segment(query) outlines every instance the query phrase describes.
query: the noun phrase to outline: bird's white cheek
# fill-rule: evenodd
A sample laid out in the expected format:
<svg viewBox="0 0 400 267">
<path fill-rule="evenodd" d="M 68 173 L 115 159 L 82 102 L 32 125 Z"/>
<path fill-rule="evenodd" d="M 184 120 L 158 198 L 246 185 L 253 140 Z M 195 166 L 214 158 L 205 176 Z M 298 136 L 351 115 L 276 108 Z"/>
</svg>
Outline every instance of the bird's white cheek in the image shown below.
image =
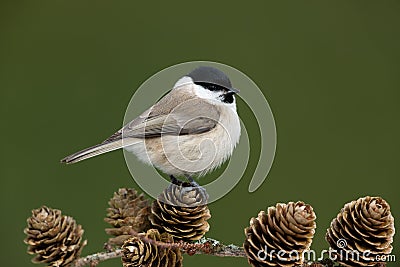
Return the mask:
<svg viewBox="0 0 400 267">
<path fill-rule="evenodd" d="M 220 96 L 220 92 L 215 92 L 205 89 L 202 87 L 198 85 L 194 85 L 193 90 L 196 96 L 203 99 L 217 101 Z"/>
</svg>

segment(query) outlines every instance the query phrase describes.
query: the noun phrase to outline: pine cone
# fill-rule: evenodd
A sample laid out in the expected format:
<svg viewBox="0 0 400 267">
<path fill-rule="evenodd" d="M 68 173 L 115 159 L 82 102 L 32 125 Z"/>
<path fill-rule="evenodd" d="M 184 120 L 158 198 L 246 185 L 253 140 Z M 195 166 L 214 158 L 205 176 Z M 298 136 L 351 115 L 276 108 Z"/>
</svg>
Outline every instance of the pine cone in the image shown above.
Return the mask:
<svg viewBox="0 0 400 267">
<path fill-rule="evenodd" d="M 151 228 L 150 222 L 148 218 L 150 214 L 150 204 L 143 194 L 138 195 L 137 190 L 122 188 L 115 192 L 113 198 L 110 199 L 109 204 L 110 207 L 107 210 L 107 218 L 103 219 L 114 227 L 105 229 L 106 233 L 116 237 L 109 238 L 108 244 L 121 246 L 124 241 L 132 236 L 132 230 L 135 232 L 143 232 Z"/>
<path fill-rule="evenodd" d="M 50 266 L 67 266 L 80 256 L 82 248 L 86 245 L 86 241 L 81 242 L 82 240 L 83 230 L 81 226 L 77 224 L 75 220 L 71 217 L 62 215 L 60 210 L 55 209 L 51 209 L 43 205 L 40 209 L 32 210 L 32 216 L 27 219 L 28 226 L 24 231 L 27 237 L 24 241 L 28 246 L 28 254 L 37 254 L 31 261 L 35 263 L 46 263 Z"/>
<path fill-rule="evenodd" d="M 174 248 L 163 246 L 158 246 L 154 243 L 146 242 L 151 240 L 164 242 L 165 243 L 173 243 L 173 237 L 166 233 L 161 234 L 155 229 L 150 229 L 145 233 L 141 233 L 136 237 L 132 237 L 125 241 L 122 247 L 122 262 L 124 267 L 137 267 L 141 266 L 156 267 L 182 267 L 182 255 L 179 248 Z"/>
<path fill-rule="evenodd" d="M 245 229 L 246 239 L 243 246 L 247 256 L 249 264 L 255 267 L 262 266 L 297 266 L 303 263 L 302 253 L 310 248 L 316 227 L 315 220 L 316 216 L 311 206 L 307 205 L 302 202 L 290 202 L 287 204 L 277 204 L 276 207 L 269 207 L 267 213 L 260 211 L 257 218 L 252 218 L 250 222 L 250 226 Z"/>
<path fill-rule="evenodd" d="M 392 250 L 393 237 L 395 232 L 394 223 L 394 219 L 390 211 L 390 206 L 386 201 L 379 197 L 372 197 L 368 196 L 346 204 L 334 220 L 332 221 L 329 229 L 327 229 L 326 239 L 334 251 L 333 255 L 337 255 L 337 261 L 346 266 L 376 266 L 378 262 L 376 261 L 377 257 L 390 254 Z M 355 254 L 355 256 L 351 256 L 350 252 Z"/>
<path fill-rule="evenodd" d="M 172 235 L 174 239 L 186 241 L 199 240 L 209 229 L 209 225 L 207 221 L 211 216 L 207 205 L 208 196 L 204 188 L 199 186 L 193 187 L 187 183 L 183 183 L 179 185 L 172 184 L 167 188 L 163 192 L 152 204 L 150 220 L 152 224 L 162 232 L 166 232 Z"/>
</svg>

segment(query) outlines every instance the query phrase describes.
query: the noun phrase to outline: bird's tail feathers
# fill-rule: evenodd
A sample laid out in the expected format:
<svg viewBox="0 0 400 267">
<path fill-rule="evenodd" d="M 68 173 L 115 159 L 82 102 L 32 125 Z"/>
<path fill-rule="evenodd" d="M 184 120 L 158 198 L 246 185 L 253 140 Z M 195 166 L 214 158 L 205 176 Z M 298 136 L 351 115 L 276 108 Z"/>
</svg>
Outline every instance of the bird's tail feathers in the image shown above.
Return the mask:
<svg viewBox="0 0 400 267">
<path fill-rule="evenodd" d="M 128 142 L 130 141 L 120 139 L 115 141 L 103 143 L 90 147 L 70 155 L 66 157 L 61 160 L 61 163 L 71 164 L 74 163 L 103 154 L 109 152 L 131 145 L 135 142 Z"/>
</svg>

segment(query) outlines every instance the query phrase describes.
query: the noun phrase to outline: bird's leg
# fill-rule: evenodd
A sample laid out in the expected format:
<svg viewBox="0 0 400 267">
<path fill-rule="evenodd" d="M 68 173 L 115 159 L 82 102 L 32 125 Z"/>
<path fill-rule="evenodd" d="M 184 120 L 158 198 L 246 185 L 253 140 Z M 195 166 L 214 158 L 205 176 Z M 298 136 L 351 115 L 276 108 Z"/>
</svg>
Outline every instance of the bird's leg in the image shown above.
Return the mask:
<svg viewBox="0 0 400 267">
<path fill-rule="evenodd" d="M 187 179 L 192 187 L 200 187 L 200 185 L 196 182 L 194 180 L 190 175 L 185 175 Z"/>
<path fill-rule="evenodd" d="M 181 186 L 183 182 L 172 175 L 170 175 L 170 179 L 172 184 L 180 186 L 180 184 Z"/>
</svg>

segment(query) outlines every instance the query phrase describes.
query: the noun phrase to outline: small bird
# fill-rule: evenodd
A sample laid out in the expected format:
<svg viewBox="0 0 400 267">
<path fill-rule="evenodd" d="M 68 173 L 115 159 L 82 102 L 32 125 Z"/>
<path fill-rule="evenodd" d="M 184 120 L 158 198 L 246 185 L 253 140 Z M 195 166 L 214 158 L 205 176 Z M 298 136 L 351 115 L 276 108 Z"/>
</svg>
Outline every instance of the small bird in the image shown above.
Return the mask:
<svg viewBox="0 0 400 267">
<path fill-rule="evenodd" d="M 235 95 L 240 91 L 233 88 L 230 80 L 225 73 L 213 67 L 201 66 L 179 79 L 175 84 L 172 90 L 151 107 L 103 142 L 68 156 L 61 160 L 62 163 L 75 163 L 116 149 L 123 148 L 137 156 L 141 161 L 154 166 L 169 176 L 174 184 L 182 182 L 175 177 L 185 176 L 191 184 L 195 184 L 193 177 L 200 177 L 218 167 L 230 157 L 239 140 L 241 131 L 239 118 L 236 109 Z"/>
</svg>

